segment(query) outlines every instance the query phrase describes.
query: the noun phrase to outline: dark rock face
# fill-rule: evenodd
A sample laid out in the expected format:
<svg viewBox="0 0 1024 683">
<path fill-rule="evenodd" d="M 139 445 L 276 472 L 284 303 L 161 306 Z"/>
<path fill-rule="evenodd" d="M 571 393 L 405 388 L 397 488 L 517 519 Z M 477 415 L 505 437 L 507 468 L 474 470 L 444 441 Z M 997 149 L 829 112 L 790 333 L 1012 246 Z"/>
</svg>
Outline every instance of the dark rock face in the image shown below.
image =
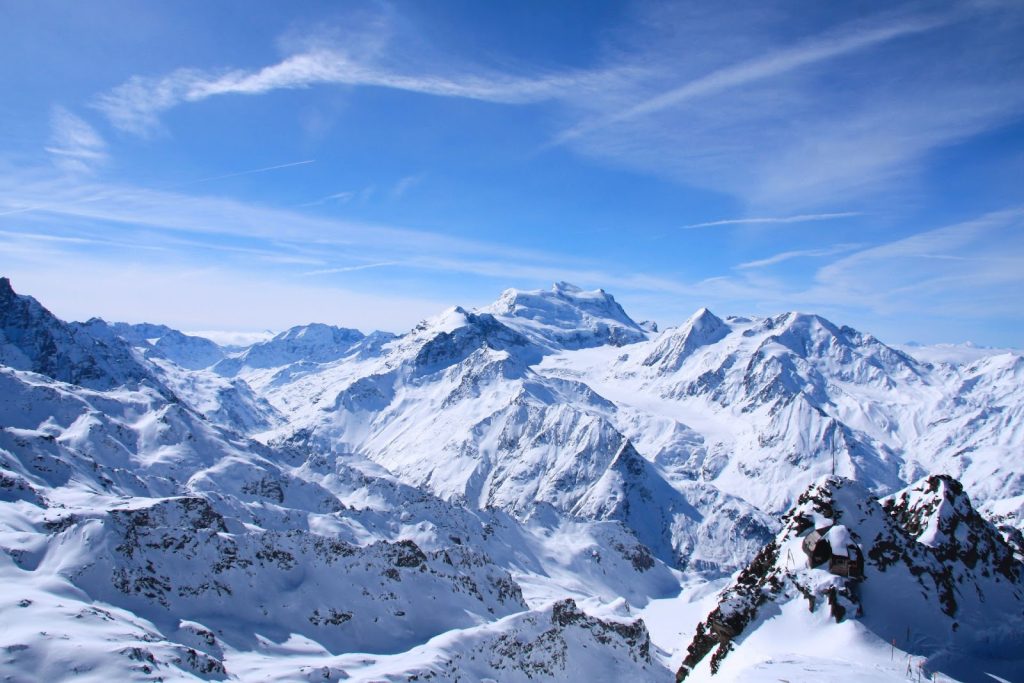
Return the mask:
<svg viewBox="0 0 1024 683">
<path fill-rule="evenodd" d="M 718 605 L 698 627 L 695 635 L 687 649 L 687 655 L 677 674 L 677 681 L 682 681 L 697 664 L 717 646 L 711 665 L 712 672 L 717 672 L 719 664 L 731 649 L 731 641 L 742 633 L 755 617 L 759 607 L 781 590 L 782 586 L 780 578 L 774 570 L 778 561 L 779 545 L 773 541 L 764 546 L 752 562 L 742 570 L 735 581 L 723 595 Z"/>
<path fill-rule="evenodd" d="M 495 350 L 518 349 L 527 349 L 530 345 L 529 340 L 501 323 L 492 315 L 463 312 L 467 323 L 449 332 L 440 332 L 421 347 L 414 360 L 415 367 L 428 372 L 453 365 L 466 359 L 476 350 L 482 348 L 490 348 Z"/>
<path fill-rule="evenodd" d="M 947 475 L 934 475 L 884 502 L 885 509 L 909 535 L 919 542 L 930 547 L 937 558 L 946 566 L 952 568 L 957 563 L 961 563 L 971 570 L 977 569 L 984 574 L 998 574 L 1010 582 L 1019 582 L 1021 578 L 1021 564 L 1014 556 L 1014 549 L 993 524 L 984 518 L 974 509 L 966 492 L 957 480 Z"/>
<path fill-rule="evenodd" d="M 65 323 L 59 320 L 33 298 L 16 294 L 8 278 L 0 278 L 0 363 L 16 369 L 33 371 L 61 381 L 96 389 L 109 389 L 120 385 L 138 383 L 150 378 L 149 373 L 135 360 L 127 346 L 121 340 L 114 338 L 104 340 L 90 334 L 85 326 Z"/>
<path fill-rule="evenodd" d="M 955 641 L 961 625 L 970 621 L 976 628 L 985 628 L 993 609 L 1002 610 L 1004 618 L 1021 620 L 1024 601 L 1024 568 L 997 528 L 976 512 L 959 482 L 947 476 L 932 476 L 881 502 L 853 481 L 832 477 L 810 487 L 783 518 L 785 527 L 773 542 L 769 543 L 722 594 L 718 606 L 698 626 L 676 679 L 681 682 L 714 649 L 709 669 L 716 674 L 722 661 L 743 639 L 762 606 L 771 601 L 780 603 L 802 596 L 812 611 L 824 603 L 835 621 L 859 617 L 887 642 L 898 634 L 891 618 L 872 617 L 872 609 L 884 612 L 894 605 L 905 606 L 902 617 L 920 621 L 904 625 L 935 639 L 928 654 L 956 668 L 958 652 L 975 645 L 972 641 Z M 858 579 L 830 575 L 825 569 L 804 568 L 791 557 L 801 537 L 816 527 L 841 523 L 847 527 L 851 538 L 867 551 L 864 580 L 870 588 L 871 602 L 866 602 Z"/>
<path fill-rule="evenodd" d="M 553 604 L 551 623 L 562 628 L 573 626 L 590 631 L 599 643 L 610 643 L 613 636 L 618 636 L 629 646 L 634 658 L 650 662 L 650 639 L 644 622 L 638 619 L 630 624 L 625 624 L 613 621 L 605 621 L 588 615 L 578 608 L 573 599 L 566 599 Z"/>
</svg>

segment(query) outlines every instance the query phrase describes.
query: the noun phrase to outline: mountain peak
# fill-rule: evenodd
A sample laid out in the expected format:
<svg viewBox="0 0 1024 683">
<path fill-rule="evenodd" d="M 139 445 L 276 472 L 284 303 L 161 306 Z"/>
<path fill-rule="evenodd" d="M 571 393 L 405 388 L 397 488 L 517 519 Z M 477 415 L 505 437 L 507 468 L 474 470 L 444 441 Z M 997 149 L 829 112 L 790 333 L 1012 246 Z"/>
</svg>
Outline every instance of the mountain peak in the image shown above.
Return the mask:
<svg viewBox="0 0 1024 683">
<path fill-rule="evenodd" d="M 49 376 L 57 380 L 94 388 L 108 389 L 120 385 L 137 382 L 148 377 L 148 373 L 139 365 L 119 339 L 103 339 L 94 335 L 82 325 L 62 322 L 32 296 L 16 294 L 7 278 L 0 279 L 0 364 Z"/>
<path fill-rule="evenodd" d="M 228 376 L 236 374 L 244 367 L 253 368 L 271 368 L 300 362 L 325 363 L 335 361 L 349 354 L 365 337 L 360 331 L 318 323 L 291 327 L 269 340 L 254 344 L 239 354 L 220 361 L 214 367 L 215 372 Z"/>
<path fill-rule="evenodd" d="M 687 324 L 692 328 L 700 329 L 717 328 L 725 325 L 724 321 L 714 314 L 706 307 L 701 307 L 688 319 Z"/>
<path fill-rule="evenodd" d="M 567 282 L 556 282 L 550 290 L 536 290 L 524 291 L 513 289 L 505 290 L 496 302 L 480 310 L 498 317 L 503 323 L 522 333 L 536 343 L 546 348 L 577 349 L 609 344 L 617 346 L 646 340 L 647 332 L 629 317 L 613 296 L 601 289 L 587 291 Z"/>
<path fill-rule="evenodd" d="M 707 308 L 703 307 L 697 310 L 681 327 L 666 331 L 649 355 L 643 361 L 644 366 L 656 366 L 665 372 L 674 372 L 680 369 L 688 357 L 701 347 L 716 343 L 729 334 L 731 328 Z"/>
<path fill-rule="evenodd" d="M 305 344 L 350 344 L 361 340 L 364 336 L 359 330 L 334 326 L 322 323 L 309 323 L 309 324 L 292 327 L 276 335 L 273 340 L 279 341 L 292 340 Z"/>
</svg>

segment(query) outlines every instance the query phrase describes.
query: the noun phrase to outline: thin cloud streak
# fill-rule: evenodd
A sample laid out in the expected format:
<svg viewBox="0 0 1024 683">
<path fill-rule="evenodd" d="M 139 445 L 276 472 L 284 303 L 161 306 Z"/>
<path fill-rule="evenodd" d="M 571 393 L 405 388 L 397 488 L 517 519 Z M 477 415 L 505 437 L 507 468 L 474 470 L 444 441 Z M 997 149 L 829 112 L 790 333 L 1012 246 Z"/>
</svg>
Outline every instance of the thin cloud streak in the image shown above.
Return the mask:
<svg viewBox="0 0 1024 683">
<path fill-rule="evenodd" d="M 401 198 L 406 192 L 420 183 L 423 178 L 423 174 L 408 175 L 400 179 L 391 190 L 391 195 L 393 199 Z"/>
<path fill-rule="evenodd" d="M 784 217 L 756 217 L 736 219 L 728 219 L 692 224 L 680 227 L 683 230 L 692 230 L 710 227 L 755 224 L 785 224 L 822 221 L 853 217 L 862 216 L 862 212 L 838 212 L 836 213 L 804 214 Z"/>
<path fill-rule="evenodd" d="M 767 267 L 798 258 L 814 258 L 830 256 L 851 251 L 862 246 L 855 244 L 840 244 L 829 248 L 785 251 L 765 258 L 737 264 L 735 269 L 746 270 Z"/>
<path fill-rule="evenodd" d="M 551 144 L 567 143 L 571 150 L 609 165 L 731 195 L 753 212 L 777 213 L 817 212 L 840 201 L 912 193 L 930 153 L 1013 121 L 1024 112 L 1024 85 L 1018 66 L 1024 53 L 1015 29 L 1024 18 L 1019 6 L 964 2 L 945 14 L 893 17 L 892 12 L 824 32 L 781 48 L 775 31 L 765 30 L 764 14 L 774 11 L 770 2 L 763 12 L 752 11 L 729 24 L 681 21 L 669 8 L 655 4 L 646 25 L 677 25 L 672 32 L 643 33 L 620 58 L 647 65 L 654 77 L 630 82 L 608 81 L 602 92 L 579 97 L 569 92 L 565 100 L 575 118 Z M 668 76 L 692 67 L 693 75 L 681 87 Z M 799 32 L 803 22 L 794 22 L 793 32 Z"/>
<path fill-rule="evenodd" d="M 127 225 L 214 235 L 231 235 L 240 237 L 311 242 L 323 244 L 387 246 L 399 245 L 408 250 L 438 250 L 456 253 L 486 253 L 516 255 L 526 258 L 545 258 L 540 252 L 528 252 L 490 243 L 446 236 L 425 231 L 326 218 L 224 198 L 147 189 L 124 185 L 68 185 L 58 182 L 46 182 L 30 185 L 11 178 L 0 180 L 0 198 L 10 204 L 29 204 L 32 210 L 53 215 L 112 221 Z M 19 213 L 30 209 L 24 208 L 6 213 Z"/>
<path fill-rule="evenodd" d="M 194 263 L 194 254 L 208 251 L 239 254 L 238 267 L 245 267 L 246 255 L 288 266 L 308 263 L 307 257 L 336 262 L 358 250 L 358 258 L 373 262 L 335 268 L 306 269 L 295 275 L 328 275 L 384 267 L 394 267 L 475 276 L 502 281 L 553 281 L 567 279 L 596 286 L 611 286 L 631 290 L 656 291 L 678 295 L 687 293 L 685 284 L 671 279 L 642 274 L 608 272 L 566 255 L 513 247 L 388 226 L 369 225 L 312 217 L 299 213 L 225 199 L 123 187 L 76 185 L 76 190 L 95 200 L 85 203 L 60 203 L 61 185 L 45 184 L 32 193 L 54 197 L 56 201 L 39 212 L 42 227 L 55 217 L 58 226 L 68 217 L 118 223 L 129 241 L 134 234 L 142 245 L 148 241 Z M 242 238 L 248 243 L 277 245 L 277 254 L 264 246 L 254 247 L 222 243 L 225 238 Z M 11 188 L 21 192 L 31 189 L 10 179 Z M 0 178 L 0 200 L 5 198 L 4 178 Z M 203 237 L 203 241 L 182 238 L 183 233 Z M 108 233 L 109 226 L 93 228 Z M 67 255 L 76 257 L 82 254 L 69 251 Z"/>
<path fill-rule="evenodd" d="M 757 81 L 781 75 L 789 71 L 854 52 L 902 37 L 932 30 L 954 21 L 954 15 L 910 19 L 888 25 L 868 27 L 862 22 L 855 24 L 853 28 L 821 35 L 790 48 L 786 48 L 764 56 L 720 69 L 622 110 L 592 121 L 580 124 L 564 131 L 556 137 L 556 143 L 562 143 L 616 124 L 654 113 L 687 101 L 715 94 Z"/>
<path fill-rule="evenodd" d="M 1021 318 L 1020 304 L 1008 293 L 1024 286 L 1024 209 L 1014 208 L 987 214 L 970 221 L 926 231 L 859 251 L 823 266 L 815 273 L 815 285 L 800 295 L 810 301 L 854 306 L 888 314 L 925 311 L 944 316 L 955 309 L 961 314 L 974 317 L 990 314 L 992 310 L 972 309 L 972 302 L 991 294 L 996 298 L 1002 297 L 1008 305 L 1002 313 Z M 947 264 L 938 272 L 932 262 L 936 256 L 951 253 L 960 258 L 946 259 Z"/>
<path fill-rule="evenodd" d="M 171 190 L 207 182 L 246 175 L 262 173 L 270 171 L 315 163 L 315 160 L 303 160 L 305 161 L 294 162 L 243 171 L 188 181 L 171 185 L 163 186 L 161 190 Z M 40 203 L 21 207 L 16 209 L 0 212 L 0 217 L 36 211 L 55 211 L 54 206 Z M 98 201 L 109 198 L 109 192 L 100 192 L 69 200 L 64 204 L 77 204 Z"/>
<path fill-rule="evenodd" d="M 305 43 L 297 52 L 260 69 L 180 69 L 159 77 L 134 77 L 91 102 L 118 128 L 145 136 L 159 127 L 161 113 L 177 106 L 227 95 L 251 95 L 330 84 L 348 87 L 381 87 L 413 93 L 514 105 L 547 102 L 559 104 L 572 122 L 551 144 L 572 143 L 573 149 L 632 170 L 655 173 L 681 183 L 728 192 L 758 211 L 814 210 L 839 198 L 890 191 L 896 180 L 914 174 L 916 163 L 930 151 L 997 126 L 1024 108 L 1021 86 L 991 67 L 990 51 L 1001 58 L 1014 49 L 994 41 L 977 25 L 998 20 L 992 5 L 974 3 L 931 14 L 884 13 L 819 32 L 783 47 L 770 45 L 771 35 L 755 22 L 686 34 L 685 24 L 667 40 L 655 41 L 628 53 L 614 51 L 590 68 L 519 75 L 453 61 L 443 63 L 409 52 L 408 42 L 391 37 L 393 26 L 373 27 L 372 36 L 384 36 L 370 50 Z M 762 54 L 753 58 L 737 52 L 731 60 L 716 58 L 687 82 L 671 87 L 666 79 L 681 68 L 675 57 L 684 43 L 688 61 L 719 54 L 718 30 L 750 38 L 724 44 L 761 46 Z M 965 56 L 954 65 L 943 62 L 950 49 L 930 62 L 917 62 L 901 53 L 901 41 L 958 24 L 954 51 Z M 827 75 L 810 68 L 836 69 L 835 60 L 870 59 L 873 47 L 895 51 L 896 57 L 884 64 L 859 62 L 842 76 L 852 85 L 848 93 L 820 90 Z M 714 98 L 708 111 L 682 105 Z"/>
<path fill-rule="evenodd" d="M 287 163 L 265 167 L 231 173 L 194 180 L 174 185 L 168 186 L 164 189 L 173 189 L 208 182 L 242 176 L 262 173 L 270 171 L 307 165 L 315 163 L 315 159 L 311 159 L 300 161 Z"/>
<path fill-rule="evenodd" d="M 83 119 L 61 106 L 54 106 L 51 117 L 51 142 L 45 149 L 54 159 L 54 163 L 63 170 L 72 173 L 89 173 L 97 166 L 107 161 L 108 155 L 106 143 L 97 131 Z"/>
<path fill-rule="evenodd" d="M 353 191 L 344 191 L 342 192 L 334 193 L 315 200 L 298 204 L 297 207 L 306 207 L 315 206 L 331 202 L 337 202 L 342 204 L 346 204 L 356 197 L 357 193 Z"/>
<path fill-rule="evenodd" d="M 235 70 L 220 74 L 194 69 L 179 69 L 163 77 L 151 78 L 136 76 L 109 92 L 96 97 L 91 106 L 104 113 L 114 126 L 127 132 L 146 135 L 158 127 L 160 113 L 184 103 L 197 102 L 221 95 L 256 95 L 280 89 L 301 89 L 324 84 L 385 88 L 441 97 L 450 97 L 508 104 L 526 104 L 562 97 L 565 91 L 600 80 L 604 74 L 585 71 L 527 77 L 491 72 L 463 73 L 452 77 L 429 74 L 405 74 L 386 67 L 360 63 L 340 50 L 317 49 L 292 55 L 277 63 L 252 72 Z"/>
<path fill-rule="evenodd" d="M 335 274 L 358 271 L 377 268 L 402 265 L 401 261 L 388 261 L 382 262 L 358 265 L 315 270 L 302 273 L 303 276 L 311 276 Z"/>
<path fill-rule="evenodd" d="M 130 242 L 134 235 L 142 244 L 149 240 L 183 255 L 202 253 L 208 250 L 254 254 L 265 260 L 273 259 L 296 264 L 351 260 L 355 253 L 358 259 L 378 263 L 412 265 L 425 259 L 447 259 L 455 272 L 477 273 L 480 260 L 491 263 L 514 262 L 542 265 L 552 272 L 578 261 L 574 257 L 413 229 L 328 218 L 224 198 L 121 186 L 46 181 L 29 184 L 14 176 L 0 179 L 0 200 L 12 204 L 33 204 L 40 229 L 58 233 L 69 218 L 114 223 Z M 110 232 L 109 226 L 87 228 L 98 235 Z M 259 244 L 263 248 L 251 249 L 248 244 Z M 189 234 L 201 239 L 181 239 Z"/>
</svg>

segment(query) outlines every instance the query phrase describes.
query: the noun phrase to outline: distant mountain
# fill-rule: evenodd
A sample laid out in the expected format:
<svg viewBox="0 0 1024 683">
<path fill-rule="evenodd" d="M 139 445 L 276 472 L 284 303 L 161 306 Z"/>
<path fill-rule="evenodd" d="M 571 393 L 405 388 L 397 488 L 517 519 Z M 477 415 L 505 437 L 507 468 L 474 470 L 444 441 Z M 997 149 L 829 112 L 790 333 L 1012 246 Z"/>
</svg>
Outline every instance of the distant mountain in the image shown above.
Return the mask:
<svg viewBox="0 0 1024 683">
<path fill-rule="evenodd" d="M 580 381 L 617 406 L 617 426 L 641 453 L 677 478 L 702 480 L 776 515 L 786 510 L 809 483 L 830 471 L 861 481 L 877 494 L 889 493 L 928 473 L 948 473 L 961 479 L 990 514 L 1009 514 L 1021 523 L 1020 503 L 1009 503 L 1021 489 L 1022 471 L 1011 454 L 1024 443 L 1020 415 L 1024 401 L 1016 381 L 1023 362 L 1020 354 L 993 355 L 965 365 L 930 365 L 869 336 L 811 314 L 789 313 L 767 318 L 720 318 L 703 309 L 678 328 L 669 329 L 651 341 L 616 349 L 601 348 L 547 356 L 536 370 L 542 375 Z"/>
<path fill-rule="evenodd" d="M 522 291 L 512 289 L 506 290 L 497 301 L 481 310 L 495 316 L 505 325 L 525 335 L 538 345 L 560 349 L 576 349 L 608 344 L 620 346 L 645 340 L 648 332 L 631 319 L 611 295 L 602 290 L 588 292 L 570 283 L 560 282 L 553 285 L 552 290 Z"/>
<path fill-rule="evenodd" d="M 279 367 L 297 362 L 314 363 L 324 363 L 340 359 L 357 344 L 366 338 L 359 330 L 342 328 L 321 324 L 311 324 L 291 328 L 264 342 L 258 342 L 237 354 L 225 359 L 214 368 L 215 372 L 224 375 L 236 375 L 242 368 L 261 369 Z"/>
</svg>

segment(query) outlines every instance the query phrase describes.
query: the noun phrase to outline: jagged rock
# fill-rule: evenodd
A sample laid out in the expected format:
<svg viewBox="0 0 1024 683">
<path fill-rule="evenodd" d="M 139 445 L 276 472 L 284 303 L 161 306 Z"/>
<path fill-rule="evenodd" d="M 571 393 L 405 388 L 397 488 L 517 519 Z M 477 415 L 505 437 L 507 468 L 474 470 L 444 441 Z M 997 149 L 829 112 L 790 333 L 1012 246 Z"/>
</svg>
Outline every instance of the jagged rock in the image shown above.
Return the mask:
<svg viewBox="0 0 1024 683">
<path fill-rule="evenodd" d="M 934 661 L 934 668 L 959 678 L 976 660 L 992 657 L 979 633 L 990 632 L 1001 641 L 1006 625 L 1024 626 L 1024 583 L 1021 565 L 993 525 L 977 515 L 959 482 L 947 476 L 932 476 L 880 502 L 856 482 L 830 476 L 811 486 L 785 516 L 785 527 L 736 578 L 721 595 L 718 606 L 698 626 L 676 680 L 684 680 L 714 650 L 708 664 L 711 674 L 717 673 L 730 652 L 742 646 L 752 627 L 767 628 L 761 615 L 768 603 L 778 607 L 794 600 L 805 600 L 811 611 L 827 608 L 835 622 L 856 618 L 885 643 L 900 637 L 902 645 Z M 830 574 L 826 564 L 814 569 L 803 555 L 802 539 L 807 533 L 841 523 L 867 556 L 863 580 Z M 913 643 L 901 637 L 901 628 L 920 635 Z M 1007 666 L 1024 670 L 1024 660 Z"/>
</svg>

